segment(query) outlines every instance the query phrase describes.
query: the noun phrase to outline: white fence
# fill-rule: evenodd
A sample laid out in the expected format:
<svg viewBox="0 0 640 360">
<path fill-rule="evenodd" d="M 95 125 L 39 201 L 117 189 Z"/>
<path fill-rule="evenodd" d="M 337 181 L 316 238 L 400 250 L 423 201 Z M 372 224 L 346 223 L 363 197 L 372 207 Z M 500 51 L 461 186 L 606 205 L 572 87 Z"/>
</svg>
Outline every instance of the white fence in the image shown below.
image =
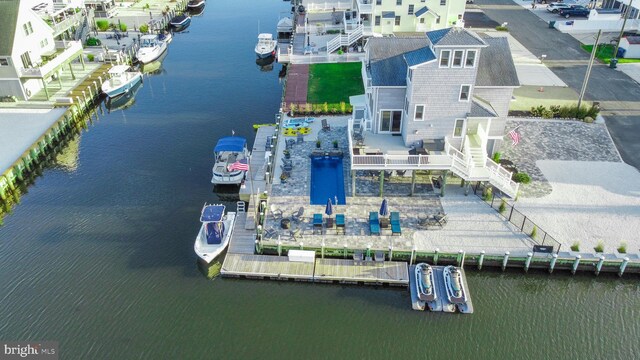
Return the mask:
<svg viewBox="0 0 640 360">
<path fill-rule="evenodd" d="M 565 32 L 596 32 L 601 29 L 604 31 L 618 31 L 622 28 L 623 20 L 594 20 L 596 19 L 588 20 L 567 19 L 556 21 L 554 27 L 560 31 Z M 640 27 L 640 20 L 628 20 L 625 26 L 625 30 L 638 30 Z"/>
</svg>

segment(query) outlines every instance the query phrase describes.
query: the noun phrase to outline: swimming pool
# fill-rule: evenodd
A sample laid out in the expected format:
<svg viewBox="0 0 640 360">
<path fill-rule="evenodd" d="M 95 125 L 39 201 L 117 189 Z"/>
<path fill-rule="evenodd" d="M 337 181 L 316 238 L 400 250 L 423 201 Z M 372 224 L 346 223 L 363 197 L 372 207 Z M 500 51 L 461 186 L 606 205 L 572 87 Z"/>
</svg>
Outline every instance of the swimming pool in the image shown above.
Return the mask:
<svg viewBox="0 0 640 360">
<path fill-rule="evenodd" d="M 311 178 L 310 201 L 312 205 L 325 205 L 330 197 L 335 206 L 335 198 L 337 197 L 339 205 L 344 205 L 346 201 L 344 184 L 343 161 L 342 157 L 334 156 L 320 156 L 311 158 Z"/>
</svg>

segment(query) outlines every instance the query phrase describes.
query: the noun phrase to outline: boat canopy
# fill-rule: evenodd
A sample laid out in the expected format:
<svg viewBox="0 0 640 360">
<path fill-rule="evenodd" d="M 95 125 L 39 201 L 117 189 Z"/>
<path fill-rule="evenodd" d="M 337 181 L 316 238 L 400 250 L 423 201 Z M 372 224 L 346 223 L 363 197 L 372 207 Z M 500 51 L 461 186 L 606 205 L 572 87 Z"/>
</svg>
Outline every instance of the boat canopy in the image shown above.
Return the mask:
<svg viewBox="0 0 640 360">
<path fill-rule="evenodd" d="M 112 75 L 117 75 L 121 74 L 125 72 L 129 69 L 129 66 L 127 65 L 116 65 L 109 69 L 108 73 Z"/>
<path fill-rule="evenodd" d="M 242 152 L 246 145 L 246 139 L 242 137 L 230 136 L 232 137 L 226 137 L 219 139 L 213 152 L 229 151 L 238 152 Z"/>
<path fill-rule="evenodd" d="M 223 218 L 225 210 L 225 205 L 206 205 L 203 209 L 201 215 L 200 222 L 221 222 Z"/>
<path fill-rule="evenodd" d="M 270 33 L 260 33 L 258 37 L 259 40 L 271 40 L 273 39 L 273 35 Z"/>
<path fill-rule="evenodd" d="M 288 33 L 292 32 L 293 28 L 293 23 L 290 17 L 285 17 L 280 20 L 279 21 L 277 25 L 277 31 L 280 32 Z"/>
</svg>

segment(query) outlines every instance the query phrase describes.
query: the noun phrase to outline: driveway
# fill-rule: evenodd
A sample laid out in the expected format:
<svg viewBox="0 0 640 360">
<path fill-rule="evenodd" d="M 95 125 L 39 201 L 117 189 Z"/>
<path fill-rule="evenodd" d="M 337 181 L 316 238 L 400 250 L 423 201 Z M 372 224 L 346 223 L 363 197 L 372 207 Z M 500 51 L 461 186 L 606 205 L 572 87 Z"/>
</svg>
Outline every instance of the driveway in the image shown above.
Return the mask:
<svg viewBox="0 0 640 360">
<path fill-rule="evenodd" d="M 580 43 L 570 35 L 549 28 L 547 23 L 528 10 L 510 0 L 477 0 L 476 4 L 489 17 L 499 23 L 508 22 L 511 35 L 535 55 L 547 55 L 545 62 L 550 69 L 570 87 L 579 92 L 586 72 L 589 55 L 580 48 Z M 597 62 L 593 67 L 585 99 L 600 102 L 602 113 L 606 118 L 609 131 L 624 161 L 638 169 L 640 169 L 640 120 L 640 86 L 625 74 L 611 69 Z"/>
</svg>

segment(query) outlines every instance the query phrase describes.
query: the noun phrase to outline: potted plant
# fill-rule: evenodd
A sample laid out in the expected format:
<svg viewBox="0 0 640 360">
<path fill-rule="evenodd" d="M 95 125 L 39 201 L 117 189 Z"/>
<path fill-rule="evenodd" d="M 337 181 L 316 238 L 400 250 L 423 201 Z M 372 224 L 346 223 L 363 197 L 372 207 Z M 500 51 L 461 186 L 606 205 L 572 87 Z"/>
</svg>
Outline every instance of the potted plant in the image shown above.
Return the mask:
<svg viewBox="0 0 640 360">
<path fill-rule="evenodd" d="M 290 159 L 290 151 L 287 149 L 286 148 L 283 152 L 283 153 L 285 157 L 285 159 Z"/>
<path fill-rule="evenodd" d="M 339 146 L 338 140 L 333 140 L 333 147 L 334 149 L 338 149 L 338 144 Z"/>
<path fill-rule="evenodd" d="M 288 177 L 287 177 L 284 173 L 280 175 L 280 179 L 282 184 L 286 183 L 286 181 Z"/>
<path fill-rule="evenodd" d="M 321 142 L 318 138 L 316 141 L 316 148 L 319 148 L 317 149 L 321 148 Z"/>
</svg>

